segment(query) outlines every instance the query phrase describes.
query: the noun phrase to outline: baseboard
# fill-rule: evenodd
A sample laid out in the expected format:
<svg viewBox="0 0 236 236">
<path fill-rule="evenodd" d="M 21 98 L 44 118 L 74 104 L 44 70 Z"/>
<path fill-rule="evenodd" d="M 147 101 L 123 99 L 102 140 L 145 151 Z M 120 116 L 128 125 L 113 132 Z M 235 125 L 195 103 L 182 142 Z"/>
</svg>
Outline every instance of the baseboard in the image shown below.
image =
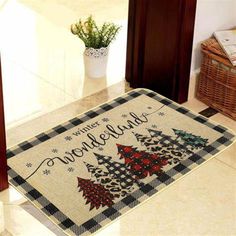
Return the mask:
<svg viewBox="0 0 236 236">
<path fill-rule="evenodd" d="M 191 72 L 189 83 L 188 99 L 189 100 L 194 99 L 192 98 L 196 98 L 196 90 L 197 78 L 200 72 L 200 68 L 197 69 Z"/>
</svg>

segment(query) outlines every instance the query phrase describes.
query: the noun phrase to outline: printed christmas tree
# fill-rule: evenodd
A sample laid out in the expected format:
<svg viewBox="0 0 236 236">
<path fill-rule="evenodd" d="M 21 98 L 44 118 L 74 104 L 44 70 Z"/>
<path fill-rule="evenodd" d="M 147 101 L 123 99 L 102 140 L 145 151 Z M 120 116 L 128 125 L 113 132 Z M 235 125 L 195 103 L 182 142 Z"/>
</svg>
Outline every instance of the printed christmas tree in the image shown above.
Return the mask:
<svg viewBox="0 0 236 236">
<path fill-rule="evenodd" d="M 178 136 L 173 136 L 167 135 L 165 134 L 161 131 L 150 129 L 148 129 L 148 133 L 149 132 L 151 137 L 153 138 L 157 138 L 159 140 L 159 144 L 161 148 L 161 152 L 157 152 L 161 155 L 165 155 L 164 156 L 169 159 L 169 164 L 176 164 L 178 163 L 185 158 L 193 154 L 192 149 L 191 147 L 191 149 L 186 145 L 182 142 L 179 141 Z"/>
<path fill-rule="evenodd" d="M 177 137 L 178 140 L 179 138 L 181 142 L 182 140 L 183 145 L 188 146 L 190 146 L 192 150 L 195 149 L 199 149 L 203 148 L 207 145 L 208 141 L 208 139 L 205 139 L 200 136 L 195 135 L 191 133 L 186 132 L 186 131 L 175 129 L 173 129 L 174 132 Z"/>
<path fill-rule="evenodd" d="M 99 184 L 97 184 L 93 181 L 89 179 L 85 179 L 78 177 L 78 184 L 79 192 L 83 191 L 83 196 L 86 200 L 86 204 L 89 204 L 90 202 L 90 210 L 92 210 L 94 208 L 99 209 L 97 208 L 107 206 L 110 207 L 113 203 L 114 205 L 113 199 L 114 201 L 114 196 L 106 189 L 105 189 L 103 185 Z"/>
<path fill-rule="evenodd" d="M 168 159 L 169 164 L 176 164 L 185 158 L 193 154 L 193 151 L 203 148 L 207 145 L 208 139 L 203 138 L 200 136 L 195 135 L 182 130 L 176 129 L 171 129 L 174 131 L 173 136 L 167 135 L 161 131 L 152 129 L 147 129 L 151 137 L 140 134 L 134 133 L 136 138 L 142 145 L 146 147 L 148 151 L 152 153 L 156 153 L 162 157 L 164 157 Z M 155 143 L 157 147 L 155 149 Z"/>
<path fill-rule="evenodd" d="M 183 155 L 184 154 L 180 152 L 178 147 L 174 147 L 174 145 L 171 141 L 170 143 L 170 136 L 166 136 L 168 137 L 169 146 L 167 143 L 165 143 L 162 141 L 164 136 L 163 136 L 161 131 L 151 130 L 150 130 L 153 136 L 154 137 L 151 137 L 144 135 L 136 133 L 134 133 L 135 136 L 138 142 L 140 142 L 141 145 L 146 147 L 147 151 L 147 152 L 154 153 L 155 153 L 161 157 L 167 159 L 169 164 L 179 162 L 179 157 L 182 157 Z"/>
<path fill-rule="evenodd" d="M 137 141 L 141 143 L 141 145 L 146 147 L 148 151 L 155 152 L 157 152 L 161 150 L 160 144 L 160 140 L 157 137 L 159 136 L 152 137 L 133 132 L 134 136 L 136 137 Z"/>
<path fill-rule="evenodd" d="M 114 197 L 114 198 L 118 198 L 123 197 L 127 195 L 131 192 L 131 186 L 127 187 L 123 187 L 121 184 L 120 179 L 114 178 L 114 176 L 110 175 L 109 172 L 102 170 L 100 167 L 92 165 L 88 163 L 84 162 L 88 170 L 91 174 L 93 176 L 90 176 L 96 180 L 94 181 L 100 184 L 111 193 Z"/>
<path fill-rule="evenodd" d="M 163 132 L 158 130 L 148 129 L 147 129 L 149 133 L 152 138 L 156 138 L 161 146 L 163 147 L 167 147 L 171 145 L 172 145 L 173 138 L 169 135 L 163 134 Z"/>
<path fill-rule="evenodd" d="M 156 175 L 158 176 L 162 174 L 163 172 L 162 168 L 166 165 L 168 164 L 168 163 L 167 159 L 157 155 L 157 154 L 153 153 L 149 153 L 144 151 L 139 151 L 136 147 L 130 146 L 125 146 L 117 143 L 118 153 L 120 155 L 120 159 L 124 159 L 125 163 L 129 168 L 130 172 L 138 179 L 142 179 L 147 177 L 148 176 Z"/>
<path fill-rule="evenodd" d="M 91 175 L 92 179 L 99 183 L 100 183 L 106 179 L 110 179 L 111 177 L 108 172 L 103 170 L 97 166 L 95 166 L 91 164 L 84 162 L 84 163 L 86 166 L 89 173 L 91 173 Z"/>
<path fill-rule="evenodd" d="M 128 169 L 126 164 L 118 162 L 112 160 L 112 157 L 108 156 L 101 155 L 96 153 L 93 154 L 96 156 L 99 165 L 105 166 L 108 171 L 112 177 L 117 179 L 119 180 L 122 187 L 126 189 L 128 189 L 133 188 L 134 184 L 138 184 L 136 185 L 141 186 L 144 184 L 142 183 L 140 183 L 135 177 Z"/>
</svg>

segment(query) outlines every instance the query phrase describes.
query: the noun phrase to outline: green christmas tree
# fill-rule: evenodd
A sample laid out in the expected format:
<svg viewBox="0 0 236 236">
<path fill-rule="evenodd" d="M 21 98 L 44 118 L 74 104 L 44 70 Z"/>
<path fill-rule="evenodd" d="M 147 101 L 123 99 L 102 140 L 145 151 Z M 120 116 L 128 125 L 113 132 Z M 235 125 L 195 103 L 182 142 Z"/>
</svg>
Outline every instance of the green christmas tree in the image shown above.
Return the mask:
<svg viewBox="0 0 236 236">
<path fill-rule="evenodd" d="M 207 145 L 208 141 L 208 139 L 205 139 L 200 136 L 195 135 L 191 133 L 186 132 L 186 131 L 175 129 L 173 129 L 174 132 L 177 137 L 177 139 L 180 139 L 183 143 L 184 145 L 189 146 L 190 146 L 192 150 L 194 149 L 198 149 L 203 148 Z"/>
</svg>

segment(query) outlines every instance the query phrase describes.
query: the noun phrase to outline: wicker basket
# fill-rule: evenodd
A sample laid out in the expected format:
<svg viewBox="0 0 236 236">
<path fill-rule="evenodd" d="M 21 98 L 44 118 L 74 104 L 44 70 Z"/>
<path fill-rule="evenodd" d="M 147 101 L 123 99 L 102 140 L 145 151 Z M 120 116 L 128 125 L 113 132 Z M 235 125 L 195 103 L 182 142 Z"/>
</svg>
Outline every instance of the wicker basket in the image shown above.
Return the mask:
<svg viewBox="0 0 236 236">
<path fill-rule="evenodd" d="M 236 67 L 232 66 L 226 55 L 218 43 L 214 38 L 211 38 L 202 43 L 203 61 L 202 60 L 201 70 L 197 87 L 197 98 L 206 104 L 224 114 L 236 120 Z"/>
</svg>

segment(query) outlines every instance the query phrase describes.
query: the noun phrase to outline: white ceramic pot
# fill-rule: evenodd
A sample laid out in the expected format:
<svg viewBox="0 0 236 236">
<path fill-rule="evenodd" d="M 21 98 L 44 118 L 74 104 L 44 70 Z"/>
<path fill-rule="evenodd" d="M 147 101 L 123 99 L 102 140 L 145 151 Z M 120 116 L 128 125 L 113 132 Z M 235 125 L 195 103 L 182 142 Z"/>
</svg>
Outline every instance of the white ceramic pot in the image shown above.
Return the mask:
<svg viewBox="0 0 236 236">
<path fill-rule="evenodd" d="M 107 47 L 105 48 L 96 49 L 92 48 L 86 48 L 84 52 L 84 59 L 85 73 L 87 77 L 92 78 L 98 78 L 105 77 L 106 75 L 107 66 L 108 58 L 108 54 L 109 48 Z"/>
</svg>

